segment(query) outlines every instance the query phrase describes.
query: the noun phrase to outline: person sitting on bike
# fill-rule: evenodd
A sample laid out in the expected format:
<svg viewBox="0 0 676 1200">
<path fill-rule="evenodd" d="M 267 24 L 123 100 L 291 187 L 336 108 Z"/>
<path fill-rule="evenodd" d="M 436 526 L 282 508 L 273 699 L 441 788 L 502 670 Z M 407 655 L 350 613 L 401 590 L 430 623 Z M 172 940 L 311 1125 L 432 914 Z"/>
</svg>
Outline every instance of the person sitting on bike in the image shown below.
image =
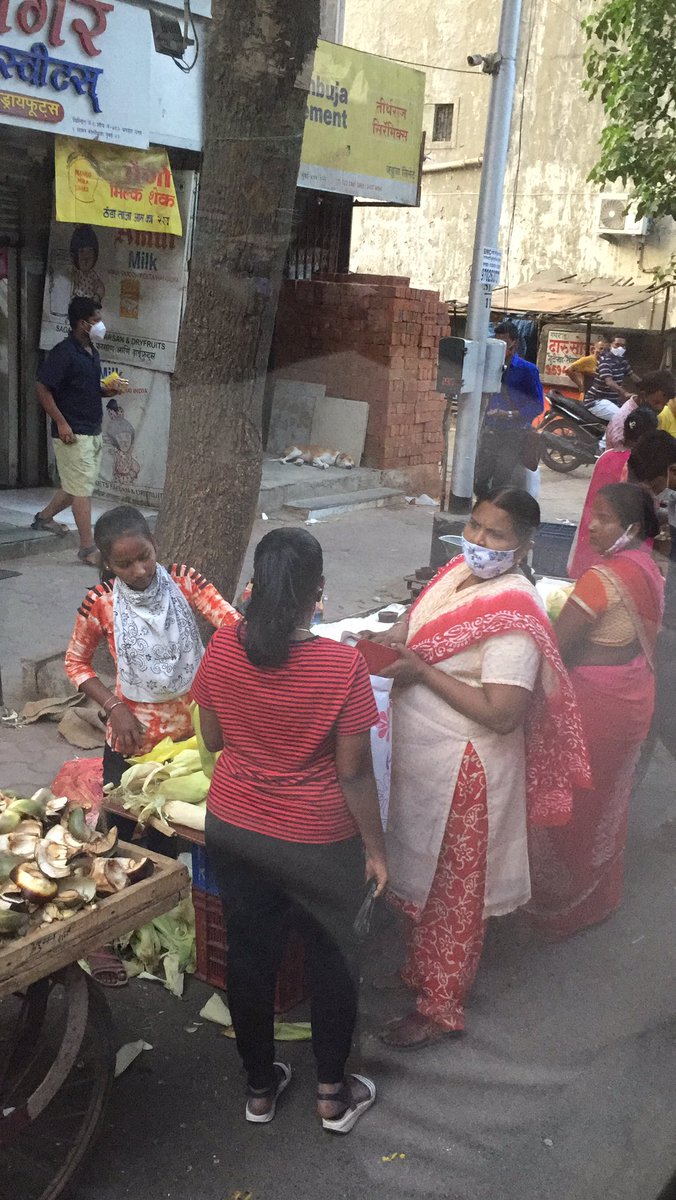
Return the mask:
<svg viewBox="0 0 676 1200">
<path fill-rule="evenodd" d="M 627 380 L 639 381 L 626 358 L 626 339 L 620 335 L 613 339 L 609 352 L 600 353 L 598 367 L 592 383 L 587 391 L 584 403 L 595 416 L 608 421 L 616 415 L 619 406 L 631 398 L 625 386 Z"/>
<path fill-rule="evenodd" d="M 598 369 L 600 354 L 609 352 L 610 346 L 610 339 L 605 335 L 599 335 L 595 340 L 590 353 L 583 356 L 573 362 L 567 369 L 566 373 L 580 393 L 579 401 L 584 401 L 587 390 L 593 381 Z"/>
</svg>

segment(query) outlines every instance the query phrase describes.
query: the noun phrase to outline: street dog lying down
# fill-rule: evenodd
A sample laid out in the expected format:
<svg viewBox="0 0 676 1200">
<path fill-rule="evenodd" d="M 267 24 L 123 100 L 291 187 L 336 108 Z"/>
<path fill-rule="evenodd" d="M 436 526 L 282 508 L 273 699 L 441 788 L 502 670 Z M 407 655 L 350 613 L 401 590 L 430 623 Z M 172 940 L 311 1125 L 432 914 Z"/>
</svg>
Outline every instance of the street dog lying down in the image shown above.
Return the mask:
<svg viewBox="0 0 676 1200">
<path fill-rule="evenodd" d="M 283 463 L 292 463 L 298 466 L 311 465 L 320 469 L 328 469 L 332 466 L 347 469 L 353 469 L 355 464 L 352 458 L 344 452 L 316 445 L 302 445 L 287 448 L 279 461 Z"/>
</svg>

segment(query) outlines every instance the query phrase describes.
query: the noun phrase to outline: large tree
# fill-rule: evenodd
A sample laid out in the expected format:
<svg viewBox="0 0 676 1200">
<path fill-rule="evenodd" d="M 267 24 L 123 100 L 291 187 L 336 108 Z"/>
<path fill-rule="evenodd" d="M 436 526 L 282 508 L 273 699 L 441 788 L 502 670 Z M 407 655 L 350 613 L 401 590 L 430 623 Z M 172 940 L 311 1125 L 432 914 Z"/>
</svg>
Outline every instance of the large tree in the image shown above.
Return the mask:
<svg viewBox="0 0 676 1200">
<path fill-rule="evenodd" d="M 676 44 L 676 0 L 603 0 L 582 23 L 589 42 L 585 55 L 587 78 L 584 85 L 591 96 L 600 98 L 605 112 L 606 124 L 601 136 L 599 160 L 590 177 L 602 185 L 620 180 L 632 188 L 640 215 L 676 217 L 676 71 L 674 67 L 674 48 Z"/>
<path fill-rule="evenodd" d="M 229 597 L 233 594 L 255 514 L 261 474 L 261 421 L 264 381 L 293 209 L 307 96 L 300 78 L 317 41 L 320 0 L 215 0 L 206 60 L 204 156 L 188 293 L 172 387 L 172 406 L 165 490 L 158 523 L 158 537 L 163 555 L 201 568 Z"/>
</svg>

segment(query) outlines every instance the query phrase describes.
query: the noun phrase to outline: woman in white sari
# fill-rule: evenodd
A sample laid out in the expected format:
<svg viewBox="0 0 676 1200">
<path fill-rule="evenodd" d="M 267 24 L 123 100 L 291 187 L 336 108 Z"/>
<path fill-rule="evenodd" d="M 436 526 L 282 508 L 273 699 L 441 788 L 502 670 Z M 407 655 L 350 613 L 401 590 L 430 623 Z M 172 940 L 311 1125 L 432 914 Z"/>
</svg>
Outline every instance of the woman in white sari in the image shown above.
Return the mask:
<svg viewBox="0 0 676 1200">
<path fill-rule="evenodd" d="M 420 1047 L 464 1028 L 464 1002 L 478 968 L 487 917 L 507 914 L 529 901 L 528 822 L 552 826 L 569 820 L 573 782 L 584 783 L 587 765 L 574 697 L 547 618 L 535 590 L 521 569 L 540 518 L 537 502 L 522 490 L 504 487 L 476 505 L 463 534 L 463 556 L 444 567 L 413 605 L 407 620 L 391 631 L 388 639 L 399 647 L 400 659 L 384 673 L 395 678 L 392 785 L 387 836 L 391 895 L 408 919 L 406 962 L 400 978 L 416 995 L 415 1009 L 383 1031 L 385 1043 L 402 1048 Z"/>
</svg>

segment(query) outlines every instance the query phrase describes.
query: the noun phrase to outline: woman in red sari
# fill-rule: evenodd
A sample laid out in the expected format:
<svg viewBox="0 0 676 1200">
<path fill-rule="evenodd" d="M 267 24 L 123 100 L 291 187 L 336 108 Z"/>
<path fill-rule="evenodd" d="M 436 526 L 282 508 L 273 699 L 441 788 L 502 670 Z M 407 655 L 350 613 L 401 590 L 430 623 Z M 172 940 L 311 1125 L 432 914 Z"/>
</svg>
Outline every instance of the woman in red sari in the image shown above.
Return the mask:
<svg viewBox="0 0 676 1200">
<path fill-rule="evenodd" d="M 560 825 L 570 817 L 573 784 L 585 782 L 587 765 L 572 689 L 538 595 L 521 568 L 540 518 L 538 503 L 524 491 L 504 487 L 477 504 L 464 530 L 463 554 L 440 571 L 388 638 L 399 648 L 399 660 L 384 673 L 395 678 L 392 782 L 387 833 L 391 896 L 409 920 L 406 963 L 400 978 L 415 994 L 415 1009 L 383 1031 L 387 1045 L 410 1048 L 422 1046 L 464 1029 L 464 1002 L 479 964 L 487 917 L 505 914 L 526 903 L 531 895 L 527 839 L 528 824 Z"/>
<path fill-rule="evenodd" d="M 629 457 L 642 436 L 657 428 L 657 417 L 651 408 L 636 408 L 626 419 L 624 425 L 623 448 L 606 450 L 597 461 L 594 468 L 567 566 L 570 579 L 577 579 L 590 567 L 600 562 L 602 557 L 590 545 L 589 532 L 594 498 L 601 488 L 609 484 L 626 481 Z"/>
<path fill-rule="evenodd" d="M 652 493 L 637 485 L 619 483 L 602 488 L 595 498 L 589 532 L 591 545 L 602 561 L 580 577 L 555 626 L 562 657 L 569 667 L 582 719 L 592 770 L 593 790 L 574 795 L 572 818 L 564 830 L 535 830 L 531 838 L 531 863 L 533 874 L 532 916 L 537 927 L 554 938 L 563 938 L 609 917 L 620 904 L 629 802 L 634 774 L 640 751 L 649 731 L 655 703 L 654 652 L 663 610 L 664 582 L 646 544 L 659 531 Z"/>
</svg>

